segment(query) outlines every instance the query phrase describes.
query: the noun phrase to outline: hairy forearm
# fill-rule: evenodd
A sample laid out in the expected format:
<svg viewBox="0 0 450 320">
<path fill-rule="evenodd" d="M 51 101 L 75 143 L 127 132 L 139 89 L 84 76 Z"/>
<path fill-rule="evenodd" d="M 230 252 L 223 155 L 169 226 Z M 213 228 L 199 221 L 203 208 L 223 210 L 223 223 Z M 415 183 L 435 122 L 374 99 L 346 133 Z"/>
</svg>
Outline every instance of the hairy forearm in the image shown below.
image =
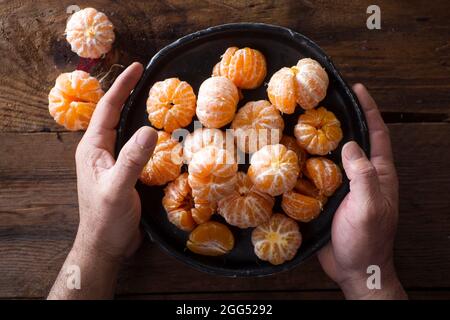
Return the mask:
<svg viewBox="0 0 450 320">
<path fill-rule="evenodd" d="M 113 298 L 120 262 L 102 254 L 102 253 L 90 248 L 84 242 L 81 237 L 77 236 L 73 246 L 65 261 L 63 266 L 48 296 L 48 299 L 108 299 Z M 77 278 L 79 275 L 79 282 Z"/>
</svg>

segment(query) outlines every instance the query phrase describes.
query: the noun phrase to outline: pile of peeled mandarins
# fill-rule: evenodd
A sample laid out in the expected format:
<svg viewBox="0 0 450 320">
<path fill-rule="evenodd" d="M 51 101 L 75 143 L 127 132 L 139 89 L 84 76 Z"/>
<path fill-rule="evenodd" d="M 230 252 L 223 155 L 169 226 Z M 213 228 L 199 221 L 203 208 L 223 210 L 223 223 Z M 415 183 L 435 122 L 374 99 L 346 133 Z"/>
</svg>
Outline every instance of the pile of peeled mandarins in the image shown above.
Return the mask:
<svg viewBox="0 0 450 320">
<path fill-rule="evenodd" d="M 170 78 L 154 83 L 150 90 L 147 105 L 148 118 L 153 127 L 159 129 L 156 149 L 141 174 L 140 180 L 146 185 L 166 185 L 162 202 L 170 222 L 180 229 L 189 233 L 187 248 L 197 254 L 216 256 L 229 253 L 234 247 L 235 240 L 232 232 L 226 224 L 211 220 L 212 216 L 216 213 L 223 217 L 227 224 L 240 228 L 253 228 L 252 238 L 255 254 L 261 259 L 277 265 L 292 259 L 296 254 L 302 242 L 298 222 L 308 222 L 319 216 L 327 200 L 342 183 L 341 169 L 330 160 L 324 157 L 337 147 L 342 138 L 340 123 L 334 114 L 323 107 L 316 108 L 325 97 L 329 81 L 327 73 L 317 61 L 308 58 L 299 60 L 296 66 L 283 68 L 272 75 L 267 88 L 268 100 L 251 101 L 238 108 L 239 101 L 243 98 L 243 90 L 256 88 L 262 85 L 267 73 L 265 56 L 257 49 L 229 47 L 212 70 L 212 76 L 202 83 L 196 96 L 193 89 L 188 83 L 177 78 Z M 292 134 L 283 134 L 285 126 L 282 114 L 293 114 L 298 105 L 304 109 Z M 202 125 L 187 135 L 182 144 L 169 134 L 192 123 L 195 115 Z M 251 155 L 247 172 L 239 171 L 239 152 Z M 273 213 L 275 198 L 279 195 L 284 213 Z M 187 172 L 183 172 L 183 164 L 187 164 Z"/>
<path fill-rule="evenodd" d="M 162 202 L 170 222 L 183 231 L 190 232 L 187 247 L 194 253 L 212 256 L 227 254 L 233 249 L 235 241 L 233 234 L 227 225 L 210 219 L 216 212 L 230 225 L 240 228 L 253 228 L 252 238 L 255 254 L 261 259 L 277 265 L 293 259 L 302 243 L 298 222 L 306 223 L 318 217 L 328 199 L 342 183 L 341 169 L 325 156 L 337 147 L 342 138 L 340 123 L 334 114 L 318 104 L 325 98 L 329 81 L 327 73 L 317 61 L 307 58 L 299 60 L 296 66 L 282 68 L 272 75 L 267 88 L 268 100 L 250 101 L 238 109 L 238 105 L 244 94 L 242 90 L 253 89 L 261 86 L 267 74 L 266 59 L 260 51 L 250 48 L 229 47 L 212 70 L 212 76 L 202 83 L 196 96 L 191 85 L 177 78 L 170 78 L 155 83 L 150 89 L 147 104 L 148 118 L 153 127 L 159 129 L 157 144 L 153 154 L 140 175 L 141 183 L 152 186 L 166 185 Z M 104 93 L 98 80 L 84 71 L 77 70 L 59 75 L 49 95 L 49 111 L 56 121 L 70 130 L 86 130 L 97 103 Z M 74 13 L 67 22 L 66 36 L 72 50 L 82 58 L 97 59 L 102 57 L 110 50 L 115 38 L 113 25 L 104 14 L 92 8 L 87 8 Z M 293 114 L 298 105 L 305 110 L 300 116 L 293 132 L 286 133 L 282 114 Z M 171 133 L 191 124 L 195 115 L 203 126 L 186 135 L 182 145 Z M 239 171 L 240 153 L 252 155 L 247 172 Z M 272 213 L 276 197 L 281 197 L 281 206 L 284 213 Z M 187 164 L 187 172 L 183 172 L 183 164 Z"/>
</svg>

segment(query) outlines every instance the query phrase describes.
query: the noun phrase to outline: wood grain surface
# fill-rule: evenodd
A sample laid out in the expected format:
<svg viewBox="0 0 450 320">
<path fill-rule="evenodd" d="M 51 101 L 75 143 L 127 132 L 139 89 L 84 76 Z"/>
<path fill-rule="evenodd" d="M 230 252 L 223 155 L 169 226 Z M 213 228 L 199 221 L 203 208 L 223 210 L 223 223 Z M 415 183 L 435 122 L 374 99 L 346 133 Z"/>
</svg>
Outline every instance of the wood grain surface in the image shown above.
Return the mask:
<svg viewBox="0 0 450 320">
<path fill-rule="evenodd" d="M 0 2 L 0 142 L 0 298 L 40 298 L 45 297 L 73 241 L 78 221 L 78 214 L 74 152 L 82 133 L 67 132 L 48 115 L 47 95 L 58 73 L 74 70 L 81 61 L 71 51 L 63 36 L 68 5 L 91 6 L 105 12 L 116 26 L 117 38 L 114 50 L 91 71 L 96 76 L 105 75 L 113 64 L 127 65 L 136 60 L 145 64 L 163 46 L 188 33 L 214 25 L 241 21 L 264 22 L 289 27 L 309 37 L 326 51 L 349 83 L 362 82 L 368 86 L 378 103 L 391 130 L 400 182 L 400 219 L 395 251 L 399 277 L 413 298 L 450 298 L 450 198 L 447 193 L 450 188 L 450 41 L 450 3 L 446 1 L 378 1 L 382 16 L 382 29 L 371 31 L 366 28 L 366 9 L 371 1 L 302 1 L 180 1 L 105 1 L 10 0 Z M 234 279 L 211 276 L 193 270 L 165 254 L 156 245 L 146 241 L 134 258 L 126 263 L 121 273 L 117 292 L 118 298 L 262 298 L 341 299 L 342 295 L 334 283 L 327 278 L 314 257 L 293 271 L 266 278 Z M 106 89 L 120 69 L 114 68 L 104 83 Z"/>
</svg>

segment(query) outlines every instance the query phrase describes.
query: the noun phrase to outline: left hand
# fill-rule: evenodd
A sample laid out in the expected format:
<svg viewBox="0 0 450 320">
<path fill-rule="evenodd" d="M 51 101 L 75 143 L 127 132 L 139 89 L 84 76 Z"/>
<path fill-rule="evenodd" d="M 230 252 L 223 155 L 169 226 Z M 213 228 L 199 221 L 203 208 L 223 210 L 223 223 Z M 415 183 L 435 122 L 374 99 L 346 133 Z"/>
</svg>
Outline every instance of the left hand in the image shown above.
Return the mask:
<svg viewBox="0 0 450 320">
<path fill-rule="evenodd" d="M 117 160 L 113 157 L 116 137 L 116 127 L 119 121 L 121 109 L 125 101 L 137 83 L 143 71 L 142 64 L 134 63 L 119 76 L 110 89 L 99 102 L 94 112 L 89 126 L 76 151 L 76 164 L 80 222 L 74 246 L 109 259 L 120 260 L 132 254 L 138 247 L 142 238 L 139 227 L 141 211 L 140 201 L 135 185 L 142 168 L 149 159 L 154 149 L 157 139 L 156 131 L 149 127 L 143 127 L 138 130 L 122 149 Z"/>
</svg>

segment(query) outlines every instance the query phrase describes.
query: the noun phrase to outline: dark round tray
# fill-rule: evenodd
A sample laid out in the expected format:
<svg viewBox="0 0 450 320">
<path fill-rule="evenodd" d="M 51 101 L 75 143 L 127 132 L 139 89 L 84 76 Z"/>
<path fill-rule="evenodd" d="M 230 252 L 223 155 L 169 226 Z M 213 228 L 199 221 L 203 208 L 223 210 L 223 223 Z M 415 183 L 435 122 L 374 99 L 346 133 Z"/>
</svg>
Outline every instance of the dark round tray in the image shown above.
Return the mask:
<svg viewBox="0 0 450 320">
<path fill-rule="evenodd" d="M 329 57 L 313 42 L 304 36 L 289 29 L 277 26 L 257 23 L 238 23 L 212 27 L 183 37 L 162 49 L 151 59 L 140 81 L 124 106 L 118 130 L 116 154 L 137 129 L 145 125 L 150 125 L 146 113 L 146 101 L 150 87 L 156 82 L 171 77 L 177 77 L 191 84 L 197 94 L 201 83 L 211 75 L 212 69 L 226 49 L 231 46 L 256 48 L 266 56 L 268 72 L 264 85 L 254 90 L 243 90 L 244 97 L 239 106 L 250 100 L 267 99 L 266 85 L 272 74 L 282 67 L 295 65 L 302 57 L 310 57 L 318 61 L 326 70 L 330 78 L 330 82 L 326 98 L 320 103 L 335 114 L 341 122 L 344 135 L 341 145 L 328 157 L 341 165 L 341 149 L 344 143 L 351 140 L 357 141 L 368 154 L 369 150 L 368 132 L 364 117 L 357 100 L 332 63 Z M 288 270 L 296 266 L 312 255 L 329 241 L 332 219 L 335 211 L 349 190 L 348 180 L 345 176 L 343 184 L 329 200 L 318 218 L 306 224 L 300 223 L 300 227 L 303 237 L 303 242 L 296 256 L 290 261 L 278 266 L 274 266 L 257 258 L 253 251 L 251 240 L 252 228 L 242 230 L 234 227 L 230 227 L 237 243 L 231 253 L 220 257 L 208 257 L 195 254 L 186 249 L 187 233 L 180 230 L 170 223 L 161 202 L 164 187 L 149 187 L 138 182 L 136 186 L 142 202 L 142 224 L 151 239 L 165 251 L 193 268 L 218 275 L 231 276 L 264 276 Z M 298 107 L 294 115 L 284 115 L 285 125 L 284 133 L 293 136 L 293 128 L 302 109 Z M 278 198 L 273 212 L 281 211 Z M 213 220 L 224 221 L 219 215 L 214 214 Z M 241 165 L 240 170 L 246 170 L 246 166 Z M 186 129 L 192 131 L 192 125 Z"/>
</svg>

